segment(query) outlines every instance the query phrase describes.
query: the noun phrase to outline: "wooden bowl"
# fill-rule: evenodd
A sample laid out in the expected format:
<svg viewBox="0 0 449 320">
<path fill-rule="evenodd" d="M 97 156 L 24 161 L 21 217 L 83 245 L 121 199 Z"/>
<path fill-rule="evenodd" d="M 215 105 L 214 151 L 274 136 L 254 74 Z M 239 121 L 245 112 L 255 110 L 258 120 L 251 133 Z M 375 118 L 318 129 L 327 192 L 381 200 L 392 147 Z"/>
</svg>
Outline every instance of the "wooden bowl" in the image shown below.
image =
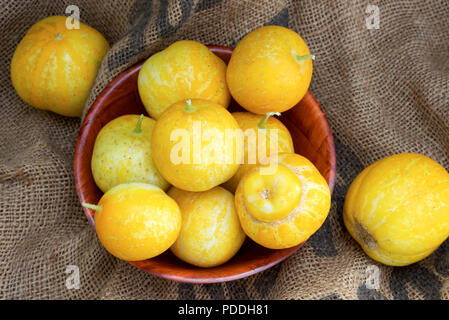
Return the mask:
<svg viewBox="0 0 449 320">
<path fill-rule="evenodd" d="M 126 114 L 147 114 L 138 94 L 137 81 L 138 73 L 144 61 L 142 61 L 122 73 L 109 84 L 100 94 L 88 112 L 82 124 L 77 140 L 74 158 L 74 171 L 76 188 L 80 201 L 95 204 L 101 199 L 102 193 L 95 183 L 91 171 L 91 159 L 95 140 L 97 135 L 103 126 L 113 119 Z M 201 268 L 190 265 L 178 259 L 169 251 L 149 260 L 134 262 L 129 263 L 150 273 L 163 278 L 182 282 L 195 283 L 213 283 L 234 280 L 249 276 L 267 269 L 287 258 L 297 250 L 302 244 L 292 248 L 280 250 L 273 250 L 262 247 L 253 242 L 248 240 L 231 260 L 220 266 L 212 268 Z M 336 173 L 336 163 L 333 137 L 326 118 L 318 103 L 309 91 L 304 98 L 293 108 L 282 115 L 280 119 L 290 130 L 294 142 L 295 152 L 304 156 L 311 160 L 326 179 L 332 192 Z M 227 47 L 209 46 L 210 50 L 227 63 L 231 57 L 232 49 Z M 83 207 L 86 216 L 91 226 L 95 229 L 94 216 L 94 211 Z M 232 112 L 243 109 L 233 100 L 228 110 Z"/>
</svg>

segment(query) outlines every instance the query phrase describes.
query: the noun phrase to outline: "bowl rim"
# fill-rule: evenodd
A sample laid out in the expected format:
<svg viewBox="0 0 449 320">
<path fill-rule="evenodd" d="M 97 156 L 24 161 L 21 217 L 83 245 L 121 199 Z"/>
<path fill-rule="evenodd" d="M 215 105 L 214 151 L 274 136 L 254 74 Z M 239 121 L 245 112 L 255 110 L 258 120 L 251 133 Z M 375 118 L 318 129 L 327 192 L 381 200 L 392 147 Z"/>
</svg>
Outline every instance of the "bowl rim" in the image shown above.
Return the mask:
<svg viewBox="0 0 449 320">
<path fill-rule="evenodd" d="M 81 203 L 87 200 L 82 190 L 83 181 L 78 173 L 82 170 L 82 152 L 86 140 L 87 134 L 89 128 L 95 120 L 95 116 L 110 93 L 115 87 L 128 79 L 130 74 L 140 68 L 147 59 L 143 59 L 122 71 L 110 82 L 103 88 L 94 101 L 85 115 L 79 130 L 75 147 L 73 167 L 75 179 L 75 184 L 78 197 Z M 161 278 L 178 282 L 198 284 L 217 283 L 232 281 L 244 278 L 266 270 L 283 261 L 292 255 L 306 243 L 304 242 L 294 247 L 285 249 L 285 254 L 280 257 L 254 269 L 250 269 L 230 275 L 202 278 L 198 277 L 181 276 L 177 274 L 160 272 L 140 267 L 137 262 L 127 261 L 126 262 L 146 272 Z M 336 155 L 333 135 L 327 119 L 320 105 L 308 90 L 311 97 L 316 103 L 323 115 L 324 130 L 328 133 L 325 140 L 327 143 L 329 151 L 329 161 L 330 163 L 328 184 L 332 195 L 336 177 Z M 233 48 L 225 46 L 211 45 L 206 45 L 212 52 L 226 54 L 232 53 Z M 88 208 L 82 207 L 84 213 L 90 225 L 96 232 L 94 216 Z"/>
</svg>

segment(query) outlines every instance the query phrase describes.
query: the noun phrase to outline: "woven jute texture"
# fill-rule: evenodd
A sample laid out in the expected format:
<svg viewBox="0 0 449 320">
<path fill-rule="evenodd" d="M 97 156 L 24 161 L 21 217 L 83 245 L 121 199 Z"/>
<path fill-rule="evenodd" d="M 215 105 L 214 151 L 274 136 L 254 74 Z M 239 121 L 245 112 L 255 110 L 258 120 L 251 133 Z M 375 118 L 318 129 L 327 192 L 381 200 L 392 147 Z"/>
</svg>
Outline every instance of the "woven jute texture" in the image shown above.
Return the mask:
<svg viewBox="0 0 449 320">
<path fill-rule="evenodd" d="M 328 0 L 256 1 L 231 0 L 113 1 L 78 0 L 82 21 L 101 31 L 113 46 L 102 64 L 86 106 L 86 110 L 105 86 L 123 70 L 180 39 L 192 39 L 208 44 L 232 46 L 248 32 L 260 26 L 272 24 L 287 26 L 300 33 L 316 56 L 311 89 L 328 117 L 336 140 L 338 174 L 330 215 L 323 227 L 298 252 L 281 264 L 262 273 L 239 281 L 210 285 L 188 285 L 159 279 L 114 258 L 103 249 L 83 214 L 75 191 L 72 165 L 75 142 L 81 121 L 34 109 L 22 102 L 11 85 L 9 67 L 14 49 L 29 27 L 39 20 L 51 15 L 63 15 L 72 1 L 0 0 L 0 7 L 0 194 L 0 299 L 229 299 L 449 299 L 449 241 L 445 242 L 436 252 L 422 262 L 403 268 L 386 267 L 368 258 L 345 230 L 341 217 L 345 193 L 354 177 L 367 165 L 385 156 L 401 152 L 418 152 L 431 157 L 449 169 L 449 2 L 445 0 L 423 1 Z M 80 289 L 68 289 L 66 283 L 68 266 L 79 266 Z M 366 19 L 372 14 L 369 4 L 379 7 L 379 29 L 367 29 Z"/>
</svg>

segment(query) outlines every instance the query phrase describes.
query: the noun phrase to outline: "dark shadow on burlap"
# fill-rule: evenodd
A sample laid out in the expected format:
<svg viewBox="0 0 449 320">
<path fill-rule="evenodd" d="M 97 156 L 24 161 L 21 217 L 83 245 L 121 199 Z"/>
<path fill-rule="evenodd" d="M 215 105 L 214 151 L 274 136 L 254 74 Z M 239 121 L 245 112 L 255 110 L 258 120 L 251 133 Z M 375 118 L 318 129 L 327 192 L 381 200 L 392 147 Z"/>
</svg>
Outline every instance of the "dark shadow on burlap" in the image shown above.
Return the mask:
<svg viewBox="0 0 449 320">
<path fill-rule="evenodd" d="M 449 242 L 427 259 L 410 267 L 390 268 L 370 260 L 344 230 L 341 219 L 344 197 L 351 181 L 363 167 L 385 156 L 400 152 L 418 152 L 429 156 L 449 168 L 449 1 L 368 1 L 380 7 L 380 30 L 368 30 L 365 25 L 367 1 L 308 0 L 304 1 L 223 1 L 219 0 L 131 1 L 76 1 L 81 10 L 81 20 L 101 31 L 113 46 L 103 62 L 86 105 L 86 110 L 105 86 L 123 70 L 179 39 L 193 39 L 208 44 L 233 45 L 247 33 L 260 26 L 274 24 L 288 26 L 303 35 L 316 57 L 311 89 L 326 113 L 336 138 L 338 173 L 331 211 L 324 227 L 298 252 L 279 266 L 247 279 L 228 283 L 196 286 L 175 283 L 154 277 L 112 257 L 102 248 L 84 216 L 75 193 L 72 169 L 73 152 L 80 121 L 33 109 L 21 101 L 13 90 L 9 76 L 9 65 L 15 47 L 31 24 L 49 15 L 62 14 L 71 1 L 1 1 L 0 26 L 1 34 L 0 75 L 1 79 L 0 162 L 0 298 L 113 299 L 256 299 L 449 299 Z M 68 290 L 65 284 L 68 276 L 65 272 L 68 265 L 79 265 L 81 280 L 79 289 Z M 380 282 L 376 289 L 366 284 L 371 264 L 379 268 Z"/>
</svg>

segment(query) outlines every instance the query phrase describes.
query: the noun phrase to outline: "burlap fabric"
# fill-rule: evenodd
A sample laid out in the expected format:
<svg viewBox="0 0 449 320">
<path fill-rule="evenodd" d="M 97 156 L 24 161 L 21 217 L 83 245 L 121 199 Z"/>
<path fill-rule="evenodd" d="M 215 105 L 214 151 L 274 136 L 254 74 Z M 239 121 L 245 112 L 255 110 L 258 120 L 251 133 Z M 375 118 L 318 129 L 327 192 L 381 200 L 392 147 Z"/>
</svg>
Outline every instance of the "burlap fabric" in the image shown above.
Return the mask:
<svg viewBox="0 0 449 320">
<path fill-rule="evenodd" d="M 281 264 L 265 272 L 243 280 L 213 285 L 188 285 L 159 279 L 114 258 L 102 248 L 82 211 L 75 191 L 72 167 L 73 153 L 80 121 L 33 109 L 21 101 L 12 88 L 9 73 L 9 66 L 14 49 L 28 28 L 41 18 L 62 13 L 74 1 L 0 0 L 0 82 L 0 298 L 115 299 L 208 299 L 227 298 L 258 299 L 449 299 L 449 241 L 445 242 L 436 252 L 422 262 L 403 268 L 385 267 L 369 259 L 345 230 L 341 219 L 344 196 L 352 179 L 367 165 L 385 156 L 401 152 L 423 152 L 449 169 L 449 1 L 374 1 L 313 0 L 301 1 L 224 1 L 219 0 L 129 1 L 107 1 L 77 0 L 82 20 L 102 32 L 113 46 L 104 60 L 86 106 L 88 108 L 100 91 L 121 71 L 178 39 L 194 39 L 204 43 L 232 46 L 249 31 L 266 24 L 285 25 L 299 32 L 306 40 L 312 52 L 317 56 L 311 88 L 327 115 L 336 140 L 338 174 L 330 215 L 325 224 L 296 254 Z M 367 4 L 378 5 L 380 15 L 380 29 L 367 29 Z M 79 266 L 80 289 L 66 289 L 67 269 L 69 265 Z M 371 281 L 378 271 L 380 282 Z"/>
</svg>

